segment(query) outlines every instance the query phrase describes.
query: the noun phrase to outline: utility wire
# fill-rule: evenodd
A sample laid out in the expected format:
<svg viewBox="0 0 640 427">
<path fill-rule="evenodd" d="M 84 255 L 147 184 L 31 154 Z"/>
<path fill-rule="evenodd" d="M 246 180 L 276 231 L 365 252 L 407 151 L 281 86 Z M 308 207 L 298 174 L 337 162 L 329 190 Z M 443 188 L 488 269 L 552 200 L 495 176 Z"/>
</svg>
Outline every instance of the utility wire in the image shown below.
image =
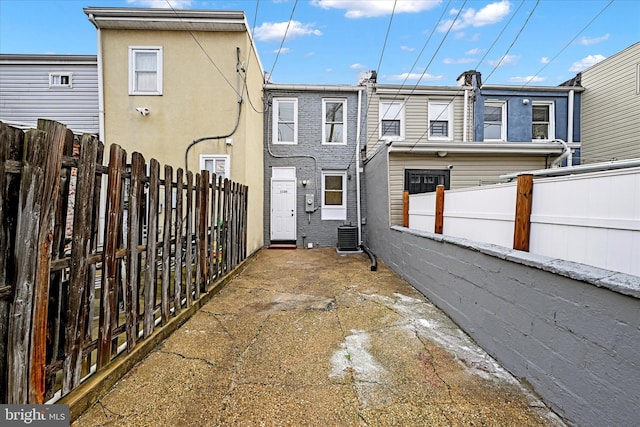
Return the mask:
<svg viewBox="0 0 640 427">
<path fill-rule="evenodd" d="M 295 0 L 286 29 L 281 42 L 280 46 L 278 50 L 271 70 L 269 74 L 270 78 L 273 74 L 273 70 L 274 70 L 277 62 L 284 43 L 295 11 L 298 1 L 299 0 Z"/>
<path fill-rule="evenodd" d="M 615 1 L 611 0 L 583 27 L 565 46 L 564 45 L 561 49 L 548 63 L 544 64 L 542 68 L 531 77 L 527 82 L 522 85 L 522 88 L 526 86 L 537 76 L 563 52 L 569 46 L 576 40 L 578 36 L 584 32 L 610 5 Z"/>
<path fill-rule="evenodd" d="M 486 78 L 482 79 L 486 82 L 500 66 L 504 59 L 508 54 L 520 36 L 524 29 L 527 25 L 534 12 L 538 6 L 540 0 L 537 0 L 534 6 L 512 42 L 509 46 L 504 55 L 502 55 L 500 59 L 493 69 Z"/>
</svg>

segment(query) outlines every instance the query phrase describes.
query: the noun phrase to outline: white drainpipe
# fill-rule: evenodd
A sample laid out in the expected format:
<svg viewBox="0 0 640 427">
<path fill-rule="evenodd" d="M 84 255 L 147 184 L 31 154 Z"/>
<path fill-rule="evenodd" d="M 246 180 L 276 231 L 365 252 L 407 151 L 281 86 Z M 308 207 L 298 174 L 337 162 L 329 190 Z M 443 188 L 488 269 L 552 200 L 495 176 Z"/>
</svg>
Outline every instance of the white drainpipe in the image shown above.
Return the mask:
<svg viewBox="0 0 640 427">
<path fill-rule="evenodd" d="M 464 104 L 463 125 L 463 142 L 467 142 L 467 137 L 468 115 L 468 89 L 464 89 Z"/>
<path fill-rule="evenodd" d="M 573 138 L 574 107 L 574 94 L 575 94 L 574 90 L 570 90 L 568 98 L 568 114 L 567 133 L 568 131 L 567 138 L 567 142 L 572 143 L 574 139 Z M 572 154 L 570 149 L 569 154 L 567 158 L 567 165 L 572 167 Z"/>
<path fill-rule="evenodd" d="M 358 108 L 357 112 L 356 153 L 355 152 L 356 166 L 355 168 L 356 172 L 356 186 L 357 208 L 357 219 L 358 241 L 358 246 L 362 245 L 362 233 L 361 226 L 362 222 L 361 215 L 361 207 L 360 180 L 360 149 L 361 127 L 361 110 L 362 88 L 358 92 Z"/>
</svg>

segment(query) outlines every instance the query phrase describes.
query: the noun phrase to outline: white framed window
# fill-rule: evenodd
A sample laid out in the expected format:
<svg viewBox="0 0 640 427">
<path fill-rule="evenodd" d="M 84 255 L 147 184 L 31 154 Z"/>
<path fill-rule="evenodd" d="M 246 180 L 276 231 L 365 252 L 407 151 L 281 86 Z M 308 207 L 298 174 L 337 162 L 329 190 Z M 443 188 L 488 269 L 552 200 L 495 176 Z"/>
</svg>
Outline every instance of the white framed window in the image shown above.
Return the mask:
<svg viewBox="0 0 640 427">
<path fill-rule="evenodd" d="M 550 101 L 532 101 L 532 138 L 535 140 L 551 140 L 555 139 L 554 103 Z"/>
<path fill-rule="evenodd" d="M 428 136 L 429 140 L 453 140 L 453 111 L 452 102 L 446 101 L 428 101 L 428 121 L 429 125 Z"/>
<path fill-rule="evenodd" d="M 49 88 L 72 88 L 72 73 L 68 72 L 54 72 L 49 74 Z"/>
<path fill-rule="evenodd" d="M 273 110 L 273 138 L 272 140 L 274 144 L 298 144 L 298 102 L 297 98 L 273 98 L 272 104 Z"/>
<path fill-rule="evenodd" d="M 484 106 L 484 141 L 506 141 L 507 137 L 506 102 L 504 101 L 485 101 Z"/>
<path fill-rule="evenodd" d="M 322 144 L 338 144 L 345 145 L 347 142 L 346 115 L 347 107 L 347 101 L 344 99 L 323 99 L 322 106 L 323 125 Z"/>
<path fill-rule="evenodd" d="M 347 211 L 346 207 L 347 201 L 346 190 L 347 176 L 346 171 L 334 171 L 328 170 L 322 172 L 322 191 L 321 220 L 346 220 Z"/>
<path fill-rule="evenodd" d="M 162 95 L 162 90 L 163 51 L 162 47 L 154 46 L 129 46 L 129 95 Z"/>
<path fill-rule="evenodd" d="M 381 101 L 379 105 L 379 115 L 380 119 L 379 128 L 379 133 L 380 139 L 393 140 L 400 140 L 404 139 L 405 132 L 404 131 L 405 124 L 404 101 Z"/>
<path fill-rule="evenodd" d="M 230 179 L 230 155 L 213 155 L 205 154 L 200 156 L 200 170 L 208 170 L 212 179 L 215 173 L 216 178 L 216 182 L 218 180 L 218 176 L 222 176 L 223 181 L 225 178 Z"/>
</svg>

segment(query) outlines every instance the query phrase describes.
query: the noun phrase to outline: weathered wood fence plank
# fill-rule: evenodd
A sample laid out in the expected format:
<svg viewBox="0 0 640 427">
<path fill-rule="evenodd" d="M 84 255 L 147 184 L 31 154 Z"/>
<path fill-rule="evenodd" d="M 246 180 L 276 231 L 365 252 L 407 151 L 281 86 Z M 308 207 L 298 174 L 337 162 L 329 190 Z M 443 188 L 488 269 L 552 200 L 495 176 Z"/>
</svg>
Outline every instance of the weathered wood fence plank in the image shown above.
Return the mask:
<svg viewBox="0 0 640 427">
<path fill-rule="evenodd" d="M 161 316 L 163 325 L 169 321 L 170 313 L 170 302 L 169 297 L 171 278 L 171 244 L 172 206 L 172 193 L 171 186 L 173 175 L 173 169 L 170 165 L 165 165 L 164 174 L 165 185 L 164 186 L 164 209 L 163 240 L 162 263 L 161 303 Z"/>
<path fill-rule="evenodd" d="M 117 304 L 118 273 L 116 252 L 118 248 L 120 223 L 122 208 L 121 204 L 122 200 L 123 176 L 127 154 L 118 145 L 112 145 L 110 152 L 106 208 L 106 219 L 104 245 L 103 277 L 100 304 L 99 329 L 98 331 L 99 341 L 97 362 L 99 368 L 103 367 L 111 360 L 113 331 L 116 324 Z"/>
<path fill-rule="evenodd" d="M 158 224 L 159 193 L 160 181 L 160 166 L 157 160 L 151 158 L 150 163 L 149 180 L 147 245 L 146 256 L 144 295 L 144 339 L 152 334 L 155 324 L 155 308 L 157 281 L 157 246 Z"/>
<path fill-rule="evenodd" d="M 183 240 L 183 233 L 182 229 L 183 225 L 183 221 L 182 217 L 183 213 L 183 193 L 184 195 L 183 170 L 179 167 L 176 172 L 176 182 L 175 201 L 176 205 L 175 212 L 175 260 L 174 283 L 174 314 L 176 315 L 180 312 L 182 304 L 182 287 L 183 289 L 182 260 L 185 254 L 182 249 L 184 245 L 182 244 L 188 240 Z"/>
</svg>

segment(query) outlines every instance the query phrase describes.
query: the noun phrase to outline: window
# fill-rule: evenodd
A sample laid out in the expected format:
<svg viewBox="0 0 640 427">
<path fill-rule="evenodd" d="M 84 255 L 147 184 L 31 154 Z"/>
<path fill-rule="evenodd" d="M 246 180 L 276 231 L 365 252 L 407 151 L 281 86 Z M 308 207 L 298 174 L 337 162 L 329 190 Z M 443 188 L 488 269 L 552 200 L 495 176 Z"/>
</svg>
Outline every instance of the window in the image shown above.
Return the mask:
<svg viewBox="0 0 640 427">
<path fill-rule="evenodd" d="M 399 140 L 404 138 L 404 102 L 388 102 L 382 101 L 379 106 L 380 110 L 380 138 L 383 139 Z"/>
<path fill-rule="evenodd" d="M 506 141 L 506 103 L 503 101 L 486 101 L 484 105 L 484 141 Z"/>
<path fill-rule="evenodd" d="M 429 139 L 434 140 L 452 140 L 452 103 L 447 101 L 441 101 L 439 102 L 429 102 L 428 107 Z"/>
<path fill-rule="evenodd" d="M 216 176 L 216 181 L 218 180 L 218 176 L 222 176 L 222 179 L 230 179 L 230 155 L 200 155 L 200 170 L 206 170 L 210 172 L 210 175 L 213 179 L 213 174 L 217 175 Z"/>
<path fill-rule="evenodd" d="M 551 140 L 555 139 L 554 128 L 555 130 L 554 121 L 554 106 L 552 102 L 548 102 L 532 101 L 532 138 L 540 140 Z"/>
<path fill-rule="evenodd" d="M 339 100 L 323 99 L 323 144 L 346 144 L 346 129 L 345 124 L 346 104 L 346 100 Z"/>
<path fill-rule="evenodd" d="M 72 88 L 72 73 L 49 73 L 49 88 L 57 88 L 61 87 L 66 88 Z"/>
<path fill-rule="evenodd" d="M 450 170 L 446 169 L 442 170 L 420 169 L 405 169 L 405 177 L 404 190 L 409 192 L 409 194 L 416 194 L 436 191 L 436 187 L 439 185 L 444 185 L 446 190 L 448 190 L 450 185 Z"/>
<path fill-rule="evenodd" d="M 162 95 L 162 47 L 129 47 L 129 95 Z"/>
<path fill-rule="evenodd" d="M 322 220 L 346 220 L 346 172 L 342 171 L 323 171 L 322 176 L 322 207 L 321 216 Z"/>
<path fill-rule="evenodd" d="M 273 144 L 297 144 L 298 122 L 297 123 L 298 113 L 298 108 L 297 99 L 293 98 L 288 99 L 284 98 L 273 98 Z"/>
</svg>

